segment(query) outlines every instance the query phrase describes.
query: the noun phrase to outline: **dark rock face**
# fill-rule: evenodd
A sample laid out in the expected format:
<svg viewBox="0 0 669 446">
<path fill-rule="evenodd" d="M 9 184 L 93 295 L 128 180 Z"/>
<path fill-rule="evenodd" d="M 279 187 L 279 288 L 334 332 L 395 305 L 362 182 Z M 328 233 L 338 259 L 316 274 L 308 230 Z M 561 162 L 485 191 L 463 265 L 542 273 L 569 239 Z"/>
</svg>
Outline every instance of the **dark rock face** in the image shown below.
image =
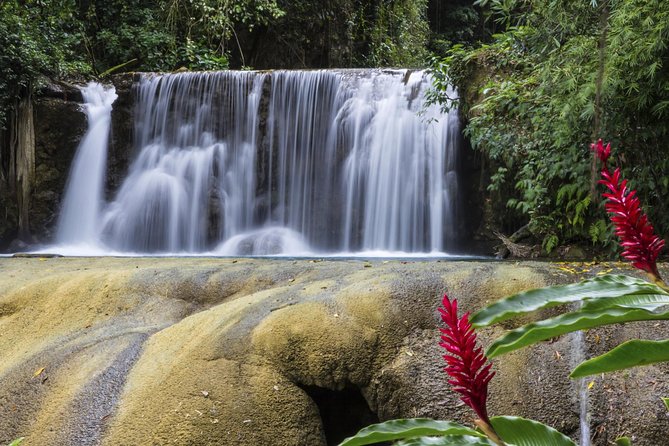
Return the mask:
<svg viewBox="0 0 669 446">
<path fill-rule="evenodd" d="M 135 93 L 135 82 L 139 80 L 139 75 L 131 74 L 114 75 L 111 80 L 115 87 L 118 97 L 112 107 L 112 124 L 108 156 L 106 193 L 108 200 L 112 198 L 122 183 L 134 154 L 133 133 L 133 113 Z"/>
<path fill-rule="evenodd" d="M 59 82 L 46 84 L 34 94 L 35 174 L 29 212 L 30 232 L 19 244 L 16 239 L 18 232 L 17 197 L 14 188 L 5 178 L 0 178 L 3 184 L 0 188 L 0 211 L 6 216 L 0 223 L 0 250 L 12 251 L 28 248 L 30 243 L 44 243 L 53 240 L 54 234 L 71 164 L 80 141 L 87 128 L 87 122 L 83 107 L 83 98 L 79 86 Z M 108 169 L 107 193 L 110 197 L 119 185 L 126 171 L 132 152 L 132 140 L 133 74 L 115 76 L 112 81 L 117 90 L 118 98 L 114 105 L 112 116 L 112 135 L 110 141 Z"/>
<path fill-rule="evenodd" d="M 62 199 L 62 195 L 66 185 L 68 173 L 79 142 L 86 130 L 87 125 L 79 95 L 72 100 L 67 95 L 60 98 L 50 97 L 40 97 L 35 100 L 36 171 L 32 205 L 30 212 L 31 220 L 31 232 L 36 241 L 42 242 L 51 239 L 57 223 L 58 212 Z"/>
</svg>

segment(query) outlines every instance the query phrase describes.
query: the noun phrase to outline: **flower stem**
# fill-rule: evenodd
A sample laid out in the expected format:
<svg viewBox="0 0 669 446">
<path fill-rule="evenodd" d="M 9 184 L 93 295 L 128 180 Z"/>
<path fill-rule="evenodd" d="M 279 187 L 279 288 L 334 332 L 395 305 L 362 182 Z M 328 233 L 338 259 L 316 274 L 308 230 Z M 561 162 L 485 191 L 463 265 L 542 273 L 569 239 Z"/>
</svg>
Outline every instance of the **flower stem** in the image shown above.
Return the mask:
<svg viewBox="0 0 669 446">
<path fill-rule="evenodd" d="M 659 287 L 666 291 L 669 291 L 669 285 L 666 284 L 662 278 L 652 273 L 648 273 L 652 282 Z"/>
<path fill-rule="evenodd" d="M 507 446 L 499 437 L 496 433 L 491 425 L 480 419 L 474 420 L 474 422 L 492 442 L 499 446 Z"/>
</svg>

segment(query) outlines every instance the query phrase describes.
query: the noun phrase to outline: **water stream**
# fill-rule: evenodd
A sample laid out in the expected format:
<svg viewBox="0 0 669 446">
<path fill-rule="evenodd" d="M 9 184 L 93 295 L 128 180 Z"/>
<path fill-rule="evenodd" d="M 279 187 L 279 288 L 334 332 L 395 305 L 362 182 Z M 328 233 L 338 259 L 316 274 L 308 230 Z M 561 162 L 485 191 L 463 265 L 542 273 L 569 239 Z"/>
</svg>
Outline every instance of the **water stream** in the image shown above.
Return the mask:
<svg viewBox="0 0 669 446">
<path fill-rule="evenodd" d="M 577 378 L 576 385 L 578 397 L 579 411 L 580 437 L 579 446 L 591 446 L 590 416 L 589 411 L 588 378 Z M 585 354 L 585 340 L 583 331 L 577 331 L 571 335 L 575 346 L 572 352 L 572 369 L 586 359 Z"/>
<path fill-rule="evenodd" d="M 81 90 L 85 104 L 84 108 L 88 121 L 88 128 L 76 152 L 69 175 L 57 227 L 56 241 L 61 244 L 94 245 L 99 244 L 100 213 L 103 206 L 103 193 L 106 169 L 108 135 L 110 130 L 112 104 L 117 97 L 114 87 L 104 87 L 97 83 L 90 83 Z"/>
</svg>

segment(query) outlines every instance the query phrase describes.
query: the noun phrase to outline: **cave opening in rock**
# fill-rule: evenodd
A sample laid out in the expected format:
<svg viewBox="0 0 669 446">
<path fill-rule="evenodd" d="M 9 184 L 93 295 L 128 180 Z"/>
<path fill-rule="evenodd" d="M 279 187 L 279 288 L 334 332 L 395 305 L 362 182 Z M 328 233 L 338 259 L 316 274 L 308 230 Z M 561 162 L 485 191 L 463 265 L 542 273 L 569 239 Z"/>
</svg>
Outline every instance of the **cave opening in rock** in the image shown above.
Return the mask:
<svg viewBox="0 0 669 446">
<path fill-rule="evenodd" d="M 347 437 L 352 436 L 365 426 L 379 422 L 378 416 L 370 409 L 360 390 L 354 387 L 347 387 L 341 390 L 332 390 L 315 386 L 302 386 L 303 389 L 318 407 L 326 440 L 327 446 L 336 446 Z"/>
</svg>

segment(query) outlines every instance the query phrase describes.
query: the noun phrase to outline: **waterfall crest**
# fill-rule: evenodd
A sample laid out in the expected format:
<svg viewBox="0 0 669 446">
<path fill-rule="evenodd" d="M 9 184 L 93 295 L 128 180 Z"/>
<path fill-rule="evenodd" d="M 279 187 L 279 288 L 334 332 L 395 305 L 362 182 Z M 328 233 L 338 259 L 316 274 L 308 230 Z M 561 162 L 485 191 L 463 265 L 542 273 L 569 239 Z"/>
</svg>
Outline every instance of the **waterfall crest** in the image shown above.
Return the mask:
<svg viewBox="0 0 669 446">
<path fill-rule="evenodd" d="M 95 239 L 107 250 L 142 253 L 211 253 L 223 255 L 291 255 L 372 252 L 434 253 L 447 251 L 455 238 L 458 207 L 457 143 L 460 131 L 456 110 L 444 115 L 437 105 L 427 105 L 424 96 L 430 84 L 429 75 L 421 71 L 397 70 L 303 71 L 182 73 L 162 75 L 144 75 L 139 83 L 135 117 L 136 156 L 123 183 L 109 205 L 86 209 L 96 230 L 85 232 L 86 239 Z M 64 207 L 58 240 L 71 242 Z"/>
</svg>

